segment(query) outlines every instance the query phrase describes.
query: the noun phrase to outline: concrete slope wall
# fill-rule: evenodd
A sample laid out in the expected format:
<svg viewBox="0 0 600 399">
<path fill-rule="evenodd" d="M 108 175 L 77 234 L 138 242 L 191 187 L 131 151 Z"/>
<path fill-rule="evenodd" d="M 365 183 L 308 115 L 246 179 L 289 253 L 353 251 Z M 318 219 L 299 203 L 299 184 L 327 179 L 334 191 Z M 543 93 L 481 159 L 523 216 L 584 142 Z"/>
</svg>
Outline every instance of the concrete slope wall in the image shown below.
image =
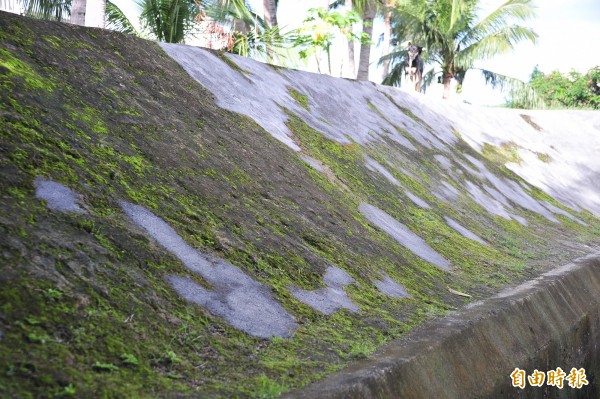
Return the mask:
<svg viewBox="0 0 600 399">
<path fill-rule="evenodd" d="M 458 135 L 479 151 L 486 145 L 510 151 L 506 158 L 509 168 L 528 181 L 571 207 L 583 207 L 600 216 L 600 159 L 597 155 L 600 150 L 600 113 L 592 111 L 531 111 L 483 108 L 427 98 L 420 95 L 366 82 L 356 82 L 297 71 L 276 68 L 234 55 L 224 55 L 236 68 L 208 51 L 187 46 L 162 44 L 165 51 L 177 60 L 191 75 L 215 95 L 220 106 L 248 115 L 275 137 L 297 151 L 301 151 L 292 132 L 286 126 L 286 110 L 296 113 L 309 125 L 331 139 L 343 143 L 355 142 L 363 145 L 388 139 L 394 140 L 411 152 L 417 150 L 409 141 L 414 139 L 427 148 L 434 148 L 442 154 L 449 155 L 456 144 Z M 292 92 L 303 93 L 306 108 L 293 99 Z M 511 192 L 495 186 L 501 193 L 512 200 Z M 398 132 L 398 127 L 411 135 L 408 139 Z"/>
<path fill-rule="evenodd" d="M 275 67 L 244 58 L 186 46 L 160 44 L 109 31 L 29 19 L 0 12 L 0 257 L 0 397 L 18 397 L 270 397 L 308 384 L 371 354 L 385 343 L 404 337 L 425 322 L 539 275 L 550 267 L 596 251 L 600 242 L 598 210 L 598 112 L 528 112 L 487 109 L 434 101 L 392 88 Z M 442 368 L 426 364 L 434 375 Z M 441 346 L 443 335 L 430 337 Z M 558 301 L 552 311 L 565 311 Z"/>
<path fill-rule="evenodd" d="M 284 398 L 362 399 L 415 398 L 597 398 L 600 394 L 598 384 L 600 365 L 600 257 L 596 254 L 557 268 L 520 286 L 503 292 L 483 302 L 470 304 L 466 309 L 420 327 L 401 339 L 384 347 L 369 360 L 357 364 L 301 391 L 286 394 Z M 585 370 L 585 384 L 570 386 L 566 379 L 562 388 L 548 385 L 546 381 L 538 386 L 532 386 L 526 380 L 524 389 L 512 386 L 511 373 L 517 368 L 525 371 L 528 376 L 536 370 L 546 373 L 559 367 L 568 375 L 573 368 Z"/>
</svg>

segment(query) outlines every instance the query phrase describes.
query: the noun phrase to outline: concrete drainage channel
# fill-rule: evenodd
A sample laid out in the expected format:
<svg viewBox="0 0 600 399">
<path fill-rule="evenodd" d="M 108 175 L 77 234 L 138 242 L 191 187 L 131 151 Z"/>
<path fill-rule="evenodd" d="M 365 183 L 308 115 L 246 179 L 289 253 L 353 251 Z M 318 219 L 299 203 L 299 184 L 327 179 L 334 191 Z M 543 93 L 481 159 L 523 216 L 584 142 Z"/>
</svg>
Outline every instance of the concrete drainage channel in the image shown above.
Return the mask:
<svg viewBox="0 0 600 399">
<path fill-rule="evenodd" d="M 384 347 L 371 358 L 358 363 L 302 390 L 289 393 L 282 398 L 337 398 L 341 399 L 360 398 L 546 398 L 600 398 L 600 361 L 598 352 L 600 339 L 600 253 L 596 253 L 550 271 L 517 287 L 505 291 L 487 300 L 475 303 L 446 317 L 425 324 L 412 331 L 403 338 Z M 545 382 L 533 387 L 528 379 L 536 370 L 541 372 L 556 371 L 559 366 L 568 377 L 572 369 L 584 369 L 587 385 L 580 381 L 580 387 L 570 387 L 568 379 L 564 377 L 562 390 Z M 511 375 L 516 368 L 525 370 L 525 388 L 514 387 Z"/>
</svg>

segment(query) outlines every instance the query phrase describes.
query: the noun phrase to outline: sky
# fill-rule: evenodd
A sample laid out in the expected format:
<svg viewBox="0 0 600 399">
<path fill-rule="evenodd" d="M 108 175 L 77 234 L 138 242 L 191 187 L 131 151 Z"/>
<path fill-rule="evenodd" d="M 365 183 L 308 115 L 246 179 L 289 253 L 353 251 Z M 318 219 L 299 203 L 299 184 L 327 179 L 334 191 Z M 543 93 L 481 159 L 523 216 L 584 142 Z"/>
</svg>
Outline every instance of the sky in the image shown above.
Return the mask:
<svg viewBox="0 0 600 399">
<path fill-rule="evenodd" d="M 479 62 L 474 66 L 527 81 L 536 64 L 544 74 L 557 70 L 566 73 L 573 69 L 585 74 L 592 67 L 600 65 L 600 0 L 534 0 L 537 17 L 522 24 L 533 28 L 539 36 L 536 45 L 529 42 L 519 43 L 513 52 Z M 454 96 L 455 100 L 484 105 L 495 105 L 504 103 L 504 95 L 497 90 L 493 90 L 484 84 L 483 79 L 478 71 L 467 72 L 461 96 Z M 295 28 L 301 25 L 309 8 L 325 6 L 328 0 L 279 0 L 278 13 L 278 21 L 283 30 Z M 377 83 L 381 82 L 381 71 L 377 69 L 377 61 L 381 55 L 381 48 L 373 47 L 371 55 L 372 64 L 369 78 Z M 340 42 L 333 54 L 334 61 L 332 69 L 338 76 L 345 53 L 345 45 Z M 485 15 L 502 4 L 503 0 L 480 0 L 481 15 Z M 129 15 L 133 15 L 133 0 L 113 0 Z M 427 95 L 441 96 L 442 86 L 434 83 L 428 90 Z M 374 39 L 383 32 L 383 20 L 377 20 L 374 24 Z M 262 14 L 262 0 L 250 0 L 250 4 L 258 14 Z M 316 66 L 313 61 L 301 68 L 316 71 Z"/>
</svg>

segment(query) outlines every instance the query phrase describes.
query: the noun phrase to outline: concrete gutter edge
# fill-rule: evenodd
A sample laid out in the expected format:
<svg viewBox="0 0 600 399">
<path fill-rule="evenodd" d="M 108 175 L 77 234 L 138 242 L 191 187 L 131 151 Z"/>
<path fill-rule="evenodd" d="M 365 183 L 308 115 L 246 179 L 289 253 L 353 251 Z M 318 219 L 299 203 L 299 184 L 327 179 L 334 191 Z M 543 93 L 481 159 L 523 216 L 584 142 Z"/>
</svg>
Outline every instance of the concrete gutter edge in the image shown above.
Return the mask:
<svg viewBox="0 0 600 399">
<path fill-rule="evenodd" d="M 593 382 L 600 371 L 596 344 L 600 338 L 600 253 L 595 253 L 549 271 L 534 279 L 500 293 L 488 299 L 471 304 L 442 318 L 424 324 L 401 338 L 386 345 L 371 358 L 354 364 L 347 368 L 303 389 L 288 393 L 282 398 L 433 398 L 540 397 L 595 397 L 598 392 Z M 511 385 L 510 374 L 517 366 L 529 374 L 535 369 L 546 371 L 561 367 L 567 374 L 572 367 L 586 368 L 589 384 L 578 391 L 568 387 L 565 391 L 551 386 L 515 388 Z"/>
</svg>

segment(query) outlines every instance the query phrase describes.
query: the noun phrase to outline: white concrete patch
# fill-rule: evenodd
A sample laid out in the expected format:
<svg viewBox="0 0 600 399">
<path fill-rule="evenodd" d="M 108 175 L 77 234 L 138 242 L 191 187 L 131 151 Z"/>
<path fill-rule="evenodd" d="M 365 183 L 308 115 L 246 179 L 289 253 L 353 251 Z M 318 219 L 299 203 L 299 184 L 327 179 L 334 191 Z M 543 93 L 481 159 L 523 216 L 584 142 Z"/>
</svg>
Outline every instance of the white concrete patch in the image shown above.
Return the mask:
<svg viewBox="0 0 600 399">
<path fill-rule="evenodd" d="M 201 276 L 212 285 L 213 291 L 204 288 L 189 278 L 171 275 L 166 277 L 178 293 L 187 300 L 205 307 L 214 314 L 221 317 L 233 326 L 252 335 L 264 338 L 275 336 L 286 337 L 298 326 L 295 320 L 271 295 L 268 288 L 248 276 L 237 267 L 220 258 L 200 253 L 189 245 L 164 221 L 144 208 L 121 200 L 120 205 L 126 214 L 167 250 L 179 258 L 189 270 Z"/>
<path fill-rule="evenodd" d="M 452 169 L 452 161 L 446 157 L 440 154 L 435 154 L 434 157 L 446 171 L 450 172 Z"/>
<path fill-rule="evenodd" d="M 365 155 L 365 165 L 367 169 L 371 171 L 380 173 L 384 177 L 391 183 L 396 186 L 401 186 L 397 179 L 383 166 L 373 159 Z"/>
<path fill-rule="evenodd" d="M 407 190 L 403 191 L 411 201 L 412 201 L 418 206 L 425 209 L 431 208 L 431 206 L 426 202 L 411 192 Z"/>
<path fill-rule="evenodd" d="M 318 171 L 324 173 L 325 171 L 321 164 L 317 160 L 306 155 L 301 155 L 301 158 L 308 164 L 313 168 Z"/>
<path fill-rule="evenodd" d="M 460 193 L 453 185 L 448 182 L 444 180 L 434 189 L 430 192 L 437 198 L 442 201 L 452 203 L 456 201 L 459 197 Z"/>
<path fill-rule="evenodd" d="M 600 217 L 600 132 L 600 111 L 530 111 L 479 107 L 448 103 L 444 105 L 445 111 L 463 138 L 476 149 L 481 149 L 486 142 L 496 146 L 509 142 L 513 142 L 525 150 L 519 150 L 519 156 L 523 159 L 519 164 L 511 163 L 506 166 L 529 183 L 541 189 L 574 210 L 579 205 Z M 537 130 L 524 120 L 521 115 L 528 115 L 542 130 Z M 539 158 L 539 154 L 550 155 L 550 161 L 544 162 Z M 442 107 L 432 103 L 441 111 Z"/>
<path fill-rule="evenodd" d="M 466 228 L 464 227 L 454 220 L 444 215 L 444 219 L 449 226 L 465 237 L 478 242 L 484 245 L 489 246 L 489 244 L 487 243 L 478 236 Z"/>
<path fill-rule="evenodd" d="M 422 208 L 430 208 L 429 204 L 417 196 L 412 193 L 399 183 L 397 179 L 383 166 L 373 159 L 369 157 L 365 156 L 366 163 L 365 164 L 368 170 L 378 173 L 385 177 L 388 181 L 394 185 L 402 188 L 409 199 L 413 202 L 418 206 Z"/>
<path fill-rule="evenodd" d="M 445 149 L 447 143 L 453 143 L 455 138 L 450 130 L 444 131 L 446 136 L 442 141 L 422 125 L 400 110 L 380 91 L 370 82 L 358 82 L 317 74 L 285 69 L 276 70 L 270 66 L 247 58 L 229 54 L 224 55 L 246 72 L 241 72 L 232 68 L 212 53 L 199 48 L 181 45 L 160 43 L 161 47 L 195 79 L 215 95 L 219 106 L 251 117 L 270 134 L 296 151 L 300 150 L 291 138 L 292 134 L 284 123 L 288 118 L 282 107 L 290 110 L 310 126 L 336 142 L 348 144 L 353 141 L 363 145 L 385 137 L 395 141 L 409 150 L 417 150 L 410 141 L 397 131 L 396 127 L 404 130 L 422 145 L 428 148 Z M 409 94 L 394 93 L 394 100 L 417 115 L 424 112 L 414 108 Z M 291 87 L 308 98 L 309 111 L 300 106 L 288 91 Z M 426 109 L 423 118 L 428 118 Z M 385 120 L 377 113 L 384 114 Z M 378 110 L 373 110 L 369 103 Z"/>
<path fill-rule="evenodd" d="M 559 222 L 546 208 L 544 208 L 541 204 L 526 193 L 523 188 L 513 181 L 507 181 L 506 179 L 498 177 L 492 173 L 482 164 L 479 167 L 483 177 L 489 181 L 494 186 L 496 190 L 491 190 L 484 186 L 485 189 L 495 198 L 502 202 L 500 198 L 505 198 L 522 207 L 531 211 L 539 214 L 554 222 Z M 506 206 L 508 202 L 503 202 Z"/>
<path fill-rule="evenodd" d="M 506 208 L 512 209 L 512 208 L 501 194 L 498 198 L 504 202 L 504 204 L 493 198 L 479 187 L 470 181 L 466 181 L 466 188 L 471 198 L 488 212 L 494 215 L 503 217 L 508 220 L 515 220 L 524 225 L 528 225 L 527 221 L 521 217 L 516 216 L 509 213 Z"/>
<path fill-rule="evenodd" d="M 411 296 L 401 284 L 392 279 L 389 275 L 385 274 L 381 280 L 375 280 L 374 282 L 377 288 L 383 293 L 389 296 L 397 298 L 407 298 Z"/>
<path fill-rule="evenodd" d="M 355 313 L 361 309 L 349 298 L 344 290 L 344 287 L 354 282 L 353 278 L 343 270 L 336 267 L 328 267 L 326 273 L 323 278 L 324 283 L 328 286 L 325 288 L 320 288 L 316 290 L 306 290 L 295 287 L 288 287 L 290 291 L 295 298 L 322 313 L 329 315 L 341 309 L 347 309 Z"/>
<path fill-rule="evenodd" d="M 433 249 L 421 238 L 391 216 L 382 210 L 376 207 L 366 203 L 361 203 L 358 210 L 371 222 L 384 231 L 402 245 L 424 260 L 433 264 L 445 270 L 449 270 L 452 264 Z"/>
<path fill-rule="evenodd" d="M 249 75 L 231 68 L 227 63 L 209 51 L 196 47 L 165 43 L 159 43 L 163 50 L 179 63 L 192 77 L 215 95 L 218 105 L 228 110 L 240 113 L 249 116 L 274 137 L 296 151 L 301 151 L 291 138 L 292 134 L 285 124 L 287 117 L 277 104 L 280 104 L 297 113 L 304 111 L 289 95 L 286 88 L 288 83 L 284 78 L 267 65 L 255 62 L 248 65 Z"/>
<path fill-rule="evenodd" d="M 542 201 L 543 205 L 553 213 L 562 215 L 567 217 L 585 226 L 589 225 L 588 224 L 582 221 L 568 212 L 562 209 L 557 207 L 550 203 L 546 201 Z"/>
<path fill-rule="evenodd" d="M 35 193 L 37 198 L 45 200 L 49 209 L 65 212 L 82 213 L 85 211 L 79 206 L 80 196 L 69 188 L 59 183 L 38 176 L 34 181 Z"/>
<path fill-rule="evenodd" d="M 440 150 L 447 149 L 447 145 L 452 145 L 456 143 L 457 139 L 452 129 L 451 120 L 443 113 L 431 108 L 430 99 L 416 93 L 408 92 L 387 86 L 375 85 L 376 90 L 389 96 L 399 106 L 407 109 L 424 122 L 436 135 L 432 134 L 421 125 L 413 121 L 412 125 L 404 125 L 409 134 L 419 141 L 420 144 L 429 148 L 434 147 Z M 384 112 L 382 113 L 394 124 L 392 117 L 388 117 L 388 113 Z M 415 125 L 419 126 L 413 132 Z M 397 114 L 398 110 L 391 115 Z"/>
</svg>

